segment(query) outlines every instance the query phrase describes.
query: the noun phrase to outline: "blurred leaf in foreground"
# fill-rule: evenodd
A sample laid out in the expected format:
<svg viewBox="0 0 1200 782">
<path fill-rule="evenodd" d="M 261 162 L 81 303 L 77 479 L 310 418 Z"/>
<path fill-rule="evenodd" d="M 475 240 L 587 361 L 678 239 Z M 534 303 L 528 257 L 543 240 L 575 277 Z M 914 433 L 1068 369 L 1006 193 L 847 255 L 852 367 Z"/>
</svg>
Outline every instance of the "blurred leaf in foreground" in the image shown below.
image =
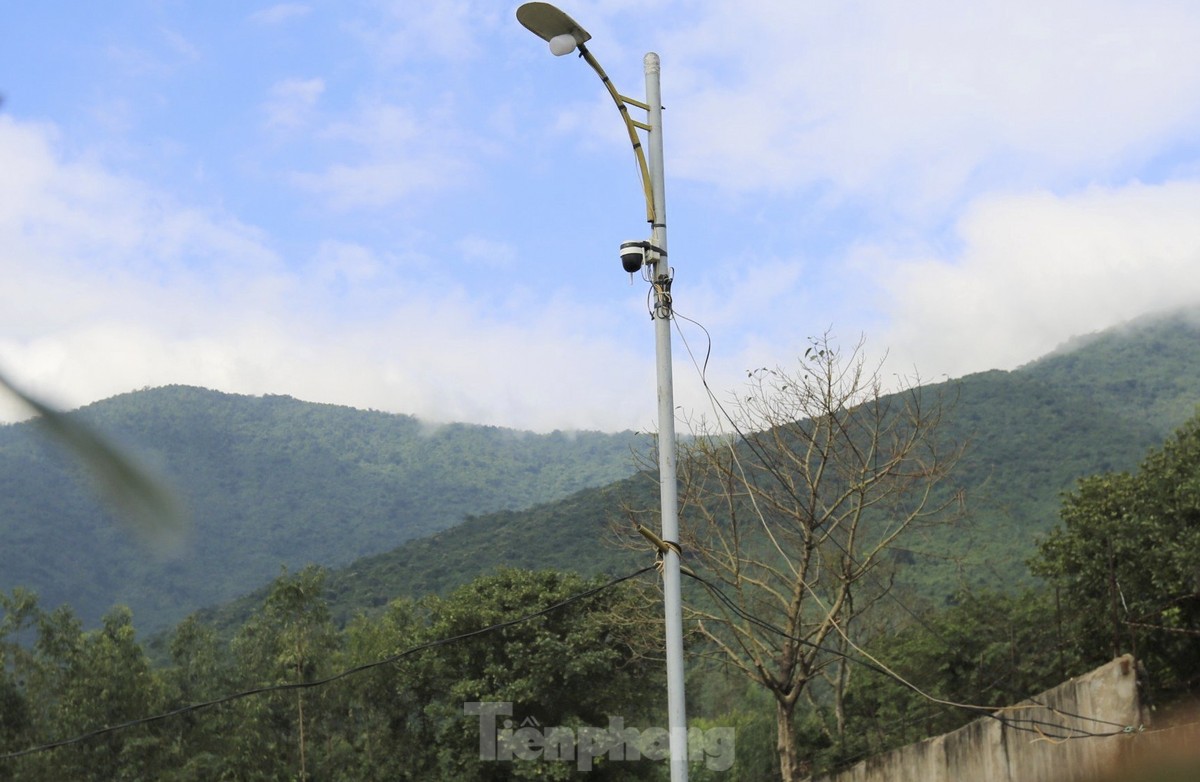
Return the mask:
<svg viewBox="0 0 1200 782">
<path fill-rule="evenodd" d="M 185 523 L 184 510 L 175 493 L 129 455 L 110 443 L 98 433 L 74 418 L 56 410 L 18 388 L 1 373 L 0 386 L 19 399 L 38 415 L 38 421 L 42 428 L 63 445 L 85 466 L 102 493 L 122 519 L 130 523 L 138 534 L 158 546 L 169 548 L 181 541 Z"/>
</svg>

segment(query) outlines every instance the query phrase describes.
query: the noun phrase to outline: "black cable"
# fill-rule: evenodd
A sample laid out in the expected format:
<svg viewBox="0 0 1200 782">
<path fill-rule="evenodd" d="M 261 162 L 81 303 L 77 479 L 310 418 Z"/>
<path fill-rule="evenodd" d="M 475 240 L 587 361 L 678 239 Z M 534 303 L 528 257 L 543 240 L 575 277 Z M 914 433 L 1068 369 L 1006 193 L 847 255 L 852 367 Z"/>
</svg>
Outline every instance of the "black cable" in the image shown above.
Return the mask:
<svg viewBox="0 0 1200 782">
<path fill-rule="evenodd" d="M 69 738 L 47 743 L 0 755 L 2 761 L 63 747 L 126 729 L 160 721 L 183 714 L 209 708 L 243 698 L 261 694 L 321 687 L 364 671 L 391 664 L 416 653 L 516 625 L 544 615 L 654 570 L 656 566 L 650 565 L 630 574 L 616 578 L 606 583 L 569 597 L 542 609 L 516 618 L 464 633 L 419 644 L 380 660 L 356 666 L 319 680 L 264 686 L 242 691 L 204 702 L 189 704 L 169 711 L 100 728 Z"/>
<path fill-rule="evenodd" d="M 676 322 L 676 330 L 698 372 L 707 396 L 733 428 L 740 441 L 746 444 L 772 476 L 797 503 L 801 502 L 784 478 L 778 474 L 777 468 L 769 457 L 741 429 L 713 392 L 707 381 L 706 372 L 712 349 L 712 337 L 706 328 L 699 322 L 675 311 L 675 315 L 700 328 L 705 334 L 707 345 L 703 365 L 698 364 L 685 335 Z M 915 621 L 948 648 L 951 644 L 936 629 L 892 592 L 890 588 L 883 592 L 897 604 Z M 828 539 L 849 558 L 855 566 L 862 567 L 852 553 L 835 537 L 830 535 Z M 866 571 L 867 575 L 876 580 L 876 586 L 881 586 L 874 572 Z"/>
<path fill-rule="evenodd" d="M 676 329 L 688 353 L 699 372 L 702 383 L 710 399 L 733 428 L 741 441 L 751 449 L 781 486 L 799 503 L 798 499 L 783 478 L 776 473 L 776 468 L 751 439 L 746 436 L 713 393 L 707 382 L 706 374 L 712 347 L 711 335 L 703 325 L 693 319 L 676 312 L 677 316 L 700 328 L 705 334 L 708 344 L 703 365 L 698 365 L 684 333 L 677 325 Z M 929 698 L 927 694 L 891 673 L 861 660 L 789 635 L 783 630 L 755 617 L 744 611 L 721 592 L 719 598 L 743 618 L 771 631 L 867 667 L 894 679 L 924 697 Z M 928 632 L 948 647 L 950 642 L 888 589 L 885 593 Z M 1115 733 L 1099 734 L 1087 734 L 1091 736 L 1106 736 L 1124 732 L 1125 726 L 1114 722 L 1064 711 L 1045 706 L 1030 698 L 1030 702 L 1064 716 L 1123 728 Z M 831 536 L 830 540 L 857 565 L 855 558 L 837 539 Z M 958 705 L 962 708 L 968 708 L 993 717 L 990 707 Z M 694 574 L 688 574 L 701 581 L 711 590 L 718 588 Z M 1054 724 L 1033 720 L 1026 720 L 1032 724 Z"/>
<path fill-rule="evenodd" d="M 1004 717 L 997 713 L 1013 707 L 993 707 L 956 703 L 933 697 L 882 666 L 821 645 L 804 638 L 792 635 L 772 623 L 746 611 L 739 606 L 715 584 L 693 572 L 684 572 L 690 577 L 699 582 L 732 611 L 747 621 L 780 636 L 857 664 L 893 680 L 931 702 L 961 709 L 994 719 L 1009 728 L 1037 734 L 1041 738 L 1060 740 L 1114 736 L 1129 732 L 1130 727 L 1098 718 L 1075 714 L 1041 704 L 1029 698 L 1033 705 L 1064 716 L 1115 726 L 1122 730 L 1100 733 L 1092 732 L 1038 719 Z M 1069 731 L 1065 735 L 1061 733 L 1050 733 L 1037 726 L 1043 726 L 1054 731 Z"/>
<path fill-rule="evenodd" d="M 782 629 L 744 610 L 714 584 L 692 572 L 685 573 L 699 581 L 712 593 L 737 615 L 763 629 L 868 668 L 897 682 L 931 702 L 952 706 L 993 718 L 1012 729 L 1036 733 L 1043 738 L 1061 740 L 1071 738 L 1112 736 L 1127 732 L 1128 726 L 1102 719 L 1080 715 L 1045 706 L 1032 699 L 1031 703 L 1063 716 L 1118 727 L 1122 730 L 1106 733 L 1094 733 L 1036 719 L 1009 719 L 996 714 L 997 708 L 947 702 L 934 698 L 892 672 L 874 664 L 789 634 Z M 708 397 L 733 428 L 741 441 L 747 445 L 773 477 L 795 501 L 801 502 L 788 483 L 777 471 L 777 467 L 750 437 L 746 436 L 712 391 L 707 381 L 707 369 L 712 347 L 711 333 L 700 323 L 677 312 L 676 316 L 693 324 L 704 332 L 708 345 L 702 365 L 698 363 L 685 334 L 676 321 L 676 330 L 698 372 Z M 950 643 L 926 621 L 909 607 L 889 589 L 884 592 L 929 633 L 948 647 Z M 827 537 L 858 566 L 855 556 L 832 535 Z M 1071 731 L 1066 735 L 1049 734 L 1037 727 L 1040 724 L 1052 729 Z M 1019 722 L 1035 727 L 1023 727 Z"/>
</svg>

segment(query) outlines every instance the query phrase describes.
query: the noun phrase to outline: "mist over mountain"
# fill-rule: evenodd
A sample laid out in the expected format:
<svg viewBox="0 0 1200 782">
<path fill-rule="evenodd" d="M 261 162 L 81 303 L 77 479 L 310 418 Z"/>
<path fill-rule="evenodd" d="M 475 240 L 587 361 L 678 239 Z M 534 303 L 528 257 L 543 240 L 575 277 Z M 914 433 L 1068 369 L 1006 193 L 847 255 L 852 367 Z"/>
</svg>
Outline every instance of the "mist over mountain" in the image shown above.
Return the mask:
<svg viewBox="0 0 1200 782">
<path fill-rule="evenodd" d="M 1149 318 L 1073 341 L 1050 355 L 1012 371 L 989 371 L 926 387 L 952 402 L 944 421 L 945 435 L 968 446 L 951 481 L 965 493 L 967 514 L 960 524 L 914 534 L 895 550 L 911 565 L 901 571 L 901 586 L 935 603 L 952 602 L 963 587 L 1013 588 L 1029 578 L 1025 564 L 1040 537 L 1056 524 L 1062 496 L 1080 478 L 1101 472 L 1132 469 L 1200 407 L 1200 318 L 1190 311 Z M 329 573 L 328 597 L 339 619 L 382 605 L 396 596 L 443 592 L 503 565 L 615 574 L 650 562 L 650 549 L 632 550 L 612 546 L 613 526 L 626 523 L 623 507 L 656 508 L 658 499 L 655 475 L 642 473 L 523 511 L 505 511 L 472 517 L 456 527 L 362 559 Z M 262 600 L 261 591 L 204 615 L 221 626 L 234 627 Z"/>
<path fill-rule="evenodd" d="M 397 595 L 444 591 L 500 565 L 610 573 L 646 559 L 647 553 L 618 550 L 605 543 L 624 506 L 656 507 L 655 476 L 637 473 L 633 450 L 650 448 L 650 438 L 629 433 L 531 433 L 462 424 L 430 426 L 412 417 L 302 402 L 285 396 L 247 397 L 176 385 L 128 393 L 74 412 L 124 445 L 176 487 L 191 513 L 191 527 L 180 551 L 162 553 L 140 543 L 102 508 L 78 465 L 29 422 L 0 428 L 0 587 L 37 590 L 46 606 L 69 603 L 88 624 L 117 602 L 131 606 L 142 632 L 160 631 L 197 608 L 220 605 L 258 589 L 285 567 L 295 568 L 311 562 L 333 568 L 328 583 L 338 616 L 381 605 Z M 927 387 L 955 400 L 945 431 L 969 446 L 953 480 L 966 492 L 968 516 L 961 525 L 907 541 L 908 578 L 929 594 L 946 599 L 964 584 L 1006 585 L 1020 579 L 1037 537 L 1055 524 L 1061 494 L 1086 474 L 1132 468 L 1200 405 L 1200 319 L 1190 312 L 1145 319 L 1075 341 L 1017 370 L 984 372 Z M 236 603 L 218 611 L 232 617 Z"/>
<path fill-rule="evenodd" d="M 42 433 L 36 420 L 0 428 L 0 590 L 20 586 L 37 591 L 47 607 L 68 602 L 88 624 L 117 602 L 131 606 L 142 629 L 162 628 L 197 608 L 239 596 L 277 575 L 282 566 L 299 567 L 312 561 L 333 567 L 454 525 L 468 514 L 522 508 L 568 495 L 584 487 L 607 484 L 634 471 L 633 449 L 645 445 L 634 433 L 557 432 L 542 434 L 463 424 L 431 426 L 411 417 L 299 401 L 285 396 L 246 397 L 191 387 L 176 386 L 132 392 L 90 405 L 73 413 L 118 442 L 177 489 L 191 518 L 181 545 L 165 552 L 146 545 L 106 511 L 76 461 Z"/>
</svg>

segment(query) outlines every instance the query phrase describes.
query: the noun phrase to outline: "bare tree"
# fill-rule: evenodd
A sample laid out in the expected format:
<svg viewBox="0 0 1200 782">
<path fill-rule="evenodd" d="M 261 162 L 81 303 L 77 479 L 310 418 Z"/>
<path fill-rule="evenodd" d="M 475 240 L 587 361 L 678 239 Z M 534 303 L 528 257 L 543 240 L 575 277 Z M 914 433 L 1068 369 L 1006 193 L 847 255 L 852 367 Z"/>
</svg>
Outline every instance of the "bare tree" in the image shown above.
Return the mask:
<svg viewBox="0 0 1200 782">
<path fill-rule="evenodd" d="M 790 782 L 803 774 L 794 725 L 798 700 L 812 682 L 823 675 L 831 682 L 837 714 L 850 675 L 844 656 L 850 649 L 854 623 L 875 606 L 891 589 L 896 541 L 916 526 L 947 521 L 955 512 L 958 497 L 942 484 L 958 455 L 958 449 L 941 441 L 942 399 L 914 384 L 885 394 L 877 366 L 868 368 L 860 344 L 844 355 L 826 337 L 814 341 L 794 373 L 768 369 L 750 373 L 746 391 L 725 408 L 725 425 L 701 430 L 682 449 L 680 461 L 681 548 L 699 576 L 718 586 L 724 598 L 689 602 L 687 619 L 719 657 L 768 690 L 776 703 L 777 748 L 782 778 Z"/>
</svg>

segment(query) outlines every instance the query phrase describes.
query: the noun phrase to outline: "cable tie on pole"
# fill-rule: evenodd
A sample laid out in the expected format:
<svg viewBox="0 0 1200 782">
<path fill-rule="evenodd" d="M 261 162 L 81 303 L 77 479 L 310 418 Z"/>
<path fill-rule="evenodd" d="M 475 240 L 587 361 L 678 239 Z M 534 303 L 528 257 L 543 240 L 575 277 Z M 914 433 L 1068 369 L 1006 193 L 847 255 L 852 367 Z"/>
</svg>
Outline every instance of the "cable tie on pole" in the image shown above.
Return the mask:
<svg viewBox="0 0 1200 782">
<path fill-rule="evenodd" d="M 682 562 L 682 548 L 678 542 L 665 540 L 643 525 L 637 524 L 635 529 L 656 548 L 656 567 L 661 575 L 663 571 L 664 559 L 668 551 L 673 551 Z M 695 578 L 690 568 L 681 564 L 680 571 Z"/>
<path fill-rule="evenodd" d="M 682 551 L 680 545 L 674 541 L 665 541 L 652 531 L 643 525 L 637 524 L 637 531 L 641 534 L 657 549 L 659 553 L 664 555 L 668 550 L 672 550 L 682 558 Z"/>
</svg>

